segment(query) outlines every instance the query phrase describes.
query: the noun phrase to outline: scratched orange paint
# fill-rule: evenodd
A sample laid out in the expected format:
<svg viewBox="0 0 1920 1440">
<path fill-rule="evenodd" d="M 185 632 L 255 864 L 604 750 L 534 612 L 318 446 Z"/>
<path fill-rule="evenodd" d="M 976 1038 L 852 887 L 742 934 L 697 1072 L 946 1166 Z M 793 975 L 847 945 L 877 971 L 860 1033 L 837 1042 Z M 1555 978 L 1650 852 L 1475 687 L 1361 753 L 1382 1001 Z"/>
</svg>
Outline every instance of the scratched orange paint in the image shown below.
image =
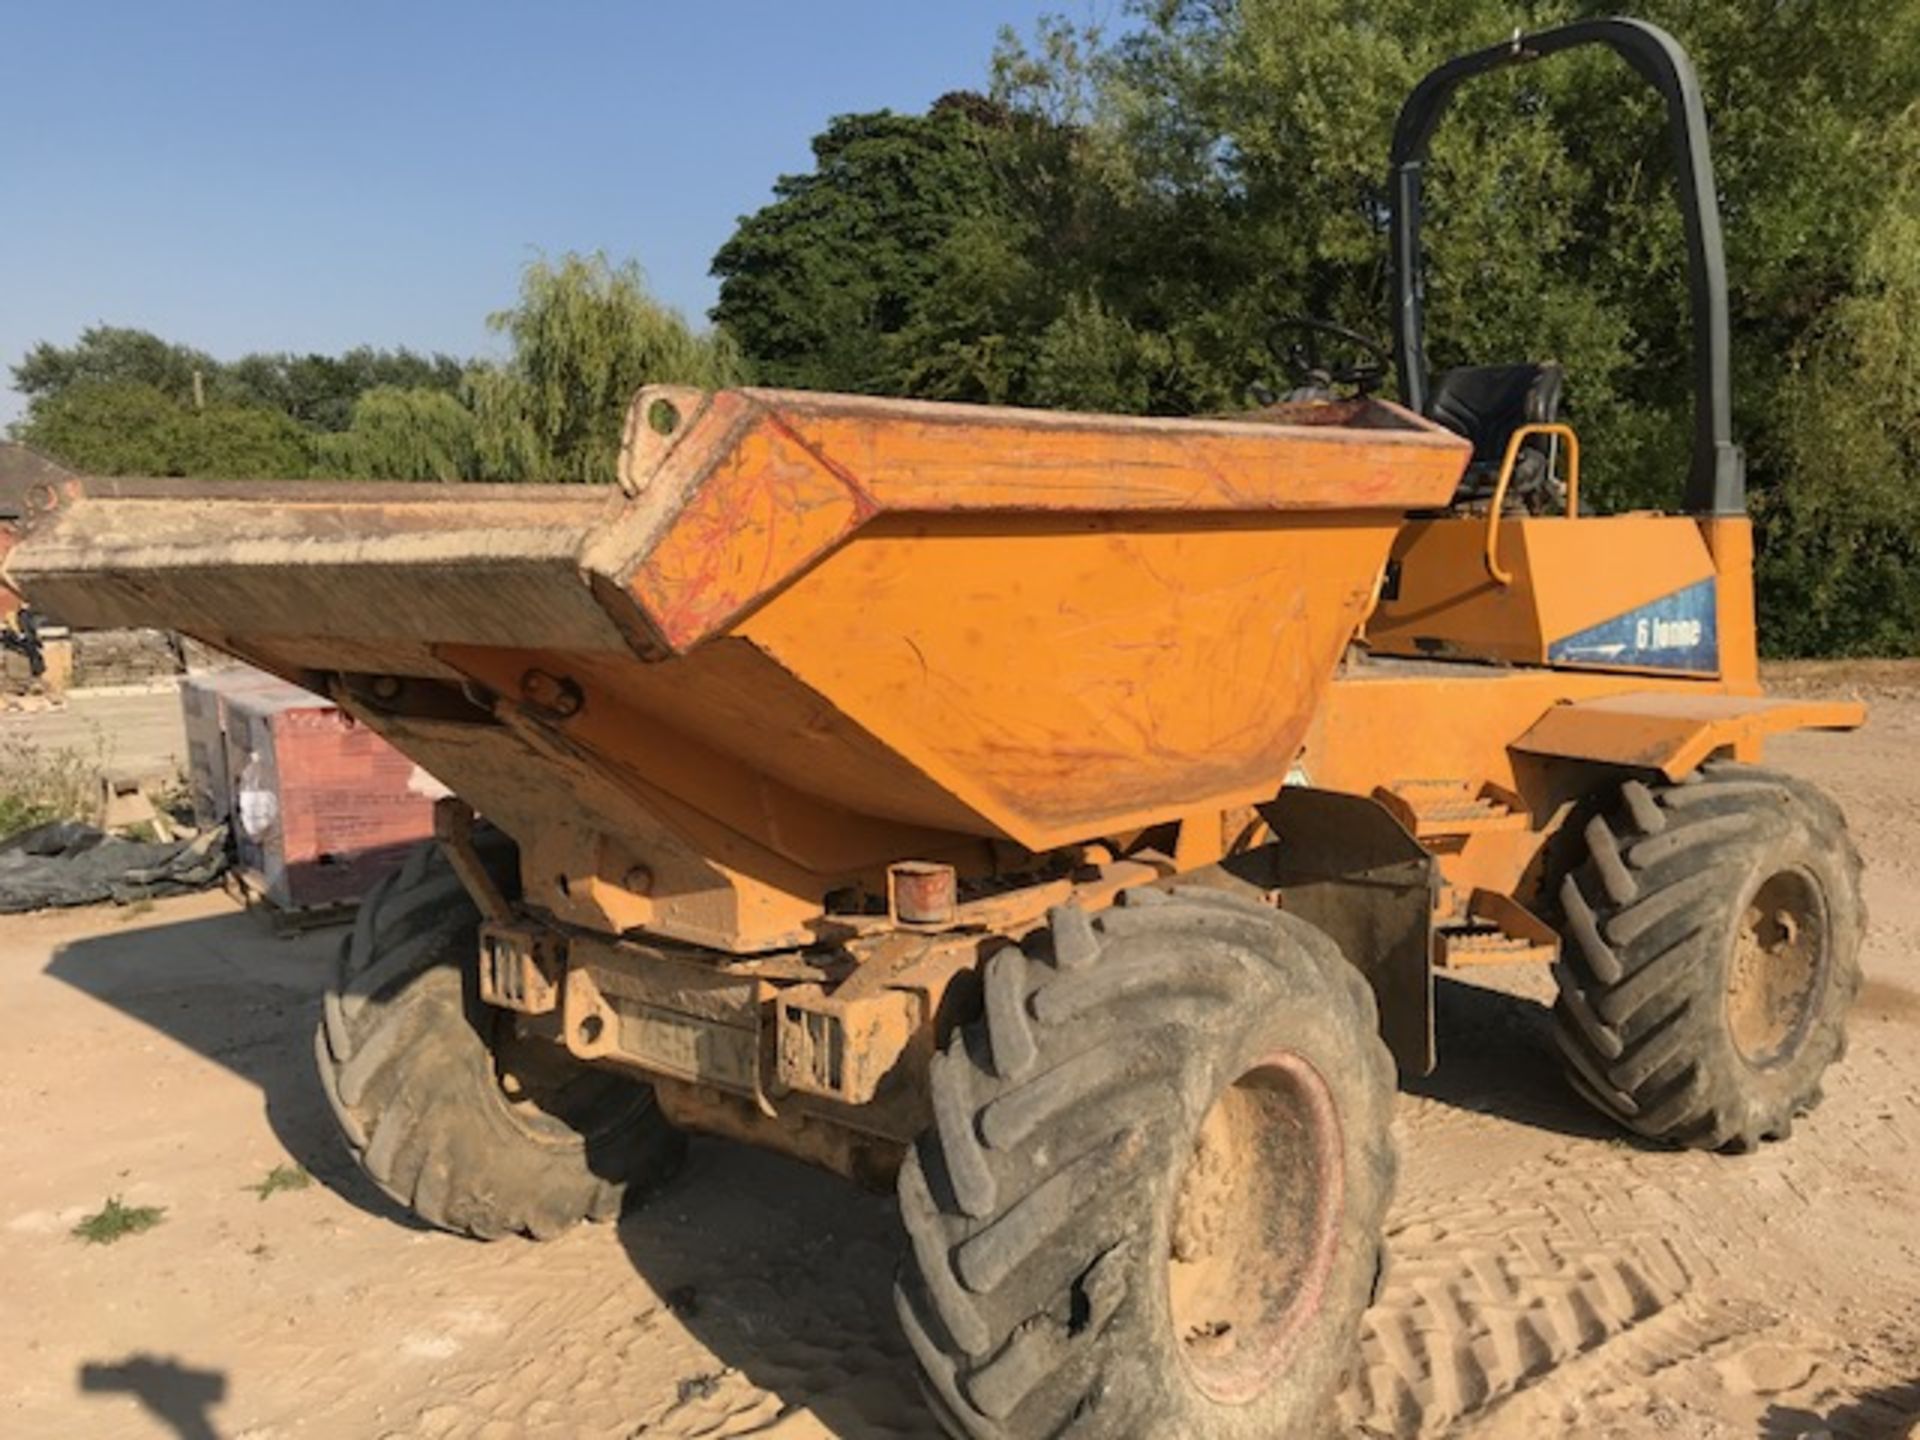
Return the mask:
<svg viewBox="0 0 1920 1440">
<path fill-rule="evenodd" d="M 1280 426 L 1240 420 L 1142 420 L 748 390 L 716 396 L 672 447 L 650 446 L 626 477 L 645 508 L 662 516 L 662 527 L 628 584 L 667 646 L 683 652 L 775 594 L 876 515 L 1047 514 L 1091 516 L 1141 512 L 1207 516 L 1260 514 L 1389 515 L 1446 501 L 1464 465 L 1468 448 L 1458 437 L 1377 401 L 1375 429 Z"/>
</svg>

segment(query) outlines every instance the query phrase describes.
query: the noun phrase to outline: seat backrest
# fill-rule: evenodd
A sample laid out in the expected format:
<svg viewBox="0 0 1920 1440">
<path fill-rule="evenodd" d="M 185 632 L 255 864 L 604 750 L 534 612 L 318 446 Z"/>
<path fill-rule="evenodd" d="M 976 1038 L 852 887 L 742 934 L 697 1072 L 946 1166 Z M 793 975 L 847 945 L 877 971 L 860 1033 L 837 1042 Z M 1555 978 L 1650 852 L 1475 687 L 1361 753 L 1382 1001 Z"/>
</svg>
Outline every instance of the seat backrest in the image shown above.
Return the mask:
<svg viewBox="0 0 1920 1440">
<path fill-rule="evenodd" d="M 1564 368 L 1554 361 L 1534 364 L 1456 367 L 1441 374 L 1434 388 L 1429 408 L 1429 417 L 1473 442 L 1473 466 L 1499 465 L 1513 431 L 1526 423 L 1548 423 L 1557 419 L 1564 386 Z"/>
</svg>

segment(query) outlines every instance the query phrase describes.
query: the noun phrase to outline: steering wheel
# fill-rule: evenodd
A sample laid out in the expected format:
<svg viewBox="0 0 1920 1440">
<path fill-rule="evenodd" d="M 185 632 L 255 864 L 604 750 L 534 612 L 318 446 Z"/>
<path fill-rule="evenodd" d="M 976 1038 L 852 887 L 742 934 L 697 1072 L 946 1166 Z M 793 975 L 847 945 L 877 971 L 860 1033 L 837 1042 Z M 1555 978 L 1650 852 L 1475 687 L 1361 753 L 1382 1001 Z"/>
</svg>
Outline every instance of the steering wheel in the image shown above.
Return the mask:
<svg viewBox="0 0 1920 1440">
<path fill-rule="evenodd" d="M 1385 379 L 1393 367 L 1391 352 L 1369 336 L 1333 321 L 1305 316 L 1285 316 L 1276 321 L 1268 333 L 1267 344 L 1274 355 L 1282 360 L 1296 389 L 1290 399 L 1332 398 L 1332 386 L 1350 386 L 1360 395 L 1370 395 Z M 1329 355 L 1345 360 L 1343 364 L 1330 363 Z M 1280 337 L 1289 335 L 1295 337 L 1283 344 Z"/>
</svg>

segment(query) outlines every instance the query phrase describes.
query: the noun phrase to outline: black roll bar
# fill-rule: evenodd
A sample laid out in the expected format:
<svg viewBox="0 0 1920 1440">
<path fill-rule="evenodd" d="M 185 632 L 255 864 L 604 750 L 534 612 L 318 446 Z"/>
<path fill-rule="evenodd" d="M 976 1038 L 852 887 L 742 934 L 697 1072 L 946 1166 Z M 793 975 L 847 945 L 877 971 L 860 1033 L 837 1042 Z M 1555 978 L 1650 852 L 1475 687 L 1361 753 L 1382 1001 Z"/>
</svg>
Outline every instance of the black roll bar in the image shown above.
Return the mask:
<svg viewBox="0 0 1920 1440">
<path fill-rule="evenodd" d="M 1413 90 L 1400 112 L 1393 136 L 1390 177 L 1391 244 L 1396 295 L 1395 340 L 1396 364 L 1403 402 L 1424 415 L 1431 394 L 1424 344 L 1424 289 L 1420 240 L 1423 216 L 1422 173 L 1431 137 L 1459 85 L 1471 77 L 1588 44 L 1610 47 L 1663 96 L 1667 109 L 1687 245 L 1693 336 L 1694 440 L 1684 508 L 1691 513 L 1729 515 L 1745 513 L 1745 469 L 1742 449 L 1732 439 L 1730 341 L 1724 244 L 1703 99 L 1690 59 L 1672 35 L 1647 22 L 1615 17 L 1574 23 L 1456 58 L 1427 75 Z"/>
</svg>

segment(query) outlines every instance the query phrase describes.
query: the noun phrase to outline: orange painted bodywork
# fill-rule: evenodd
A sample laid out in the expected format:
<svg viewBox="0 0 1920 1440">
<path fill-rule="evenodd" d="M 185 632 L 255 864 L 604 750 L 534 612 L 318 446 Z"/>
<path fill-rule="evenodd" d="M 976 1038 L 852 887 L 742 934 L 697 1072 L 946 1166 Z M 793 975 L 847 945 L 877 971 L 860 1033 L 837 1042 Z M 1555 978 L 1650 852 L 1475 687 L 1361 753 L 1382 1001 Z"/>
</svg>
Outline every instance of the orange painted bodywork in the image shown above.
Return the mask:
<svg viewBox="0 0 1920 1440">
<path fill-rule="evenodd" d="M 1367 623 L 1370 648 L 1379 654 L 1496 660 L 1522 664 L 1547 664 L 1551 643 L 1716 575 L 1715 559 L 1700 521 L 1691 517 L 1633 514 L 1602 517 L 1506 517 L 1499 522 L 1494 545 L 1501 562 L 1514 576 L 1511 585 L 1497 584 L 1484 567 L 1489 521 L 1473 516 L 1415 520 L 1405 525 L 1391 552 L 1398 571 L 1397 596 L 1384 598 Z M 1754 646 L 1750 617 L 1742 633 L 1721 631 L 1722 651 Z"/>
<path fill-rule="evenodd" d="M 1378 606 L 1366 625 L 1371 661 L 1346 668 L 1331 688 L 1309 739 L 1302 766 L 1310 784 L 1376 795 L 1438 776 L 1512 796 L 1512 822 L 1433 844 L 1447 888 L 1441 914 L 1461 913 L 1475 890 L 1531 899 L 1545 845 L 1576 801 L 1606 788 L 1623 772 L 1679 779 L 1716 754 L 1757 762 L 1767 736 L 1801 728 L 1852 728 L 1865 718 L 1861 705 L 1759 699 L 1750 524 L 1746 518 L 1638 515 L 1502 518 L 1497 526 L 1499 554 L 1513 572 L 1513 584 L 1501 587 L 1485 571 L 1486 516 L 1409 520 L 1392 548 L 1399 593 Z M 1552 643 L 1709 579 L 1713 580 L 1718 666 L 1698 673 L 1547 662 Z"/>
<path fill-rule="evenodd" d="M 1337 523 L 1365 515 L 1376 532 L 1393 513 L 1449 496 L 1466 452 L 1454 436 L 1393 406 L 1375 401 L 1359 426 L 1285 426 L 1251 420 L 1119 420 L 1109 417 L 771 391 L 695 392 L 663 387 L 643 391 L 636 403 L 620 478 L 635 502 L 590 551 L 590 564 L 607 567 L 634 596 L 664 647 L 681 654 L 718 633 L 882 516 L 949 516 L 996 540 L 1011 539 L 1009 517 L 1056 518 L 1062 536 L 1098 517 L 1121 531 L 1132 517 L 1177 516 L 1190 553 L 1206 549 L 1205 533 L 1216 518 L 1247 528 L 1292 526 L 1308 515 Z M 683 419 L 673 437 L 654 436 L 643 418 L 664 401 Z M 1033 547 L 1012 560 L 996 554 L 989 563 L 998 572 L 1032 564 Z M 1371 589 L 1372 574 L 1347 572 L 1344 587 Z"/>
<path fill-rule="evenodd" d="M 1352 515 L 1278 525 L 1233 516 L 1199 528 L 1184 518 L 1095 519 L 1063 524 L 1007 516 L 988 534 L 945 520 L 892 520 L 875 526 L 740 625 L 737 634 L 918 772 L 917 783 L 868 800 L 874 808 L 966 813 L 965 829 L 1001 835 L 1035 851 L 1266 797 L 1296 752 L 1316 702 L 1367 602 L 1390 529 Z"/>
<path fill-rule="evenodd" d="M 1707 516 L 1699 519 L 1700 531 L 1713 560 L 1716 576 L 1717 627 L 1720 638 L 1720 681 L 1729 694 L 1759 694 L 1757 622 L 1753 574 L 1754 550 L 1751 523 L 1745 516 Z"/>
<path fill-rule="evenodd" d="M 1865 707 L 1857 702 L 1776 700 L 1730 695 L 1696 695 L 1683 692 L 1628 692 L 1555 706 L 1512 745 L 1513 749 L 1527 755 L 1586 761 L 1628 769 L 1656 771 L 1669 780 L 1680 780 L 1717 752 L 1726 751 L 1739 760 L 1758 760 L 1766 737 L 1800 729 L 1846 729 L 1860 725 L 1865 719 Z"/>
<path fill-rule="evenodd" d="M 617 488 L 73 482 L 8 560 L 12 581 L 73 624 L 167 624 L 328 692 L 520 840 L 527 902 L 566 923 L 611 934 L 645 932 L 739 954 L 807 945 L 851 895 L 885 895 L 888 865 L 910 859 L 952 864 L 965 884 L 1056 883 L 1061 857 L 1158 847 L 1174 870 L 1207 866 L 1254 832 L 1244 811 L 1294 779 L 1384 800 L 1437 856 L 1463 916 L 1517 894 L 1567 803 L 1623 768 L 1674 774 L 1717 750 L 1749 756 L 1780 725 L 1853 723 L 1853 712 L 1728 706 L 1754 689 L 1750 532 L 1743 518 L 1502 518 L 1494 540 L 1511 585 L 1486 574 L 1487 517 L 1406 519 L 1447 505 L 1469 455 L 1465 441 L 1379 400 L 1215 420 L 1125 419 L 777 392 L 655 389 L 635 400 Z M 1710 577 L 1716 580 L 1719 674 L 1642 673 L 1543 665 L 1552 642 Z M 1353 650 L 1363 622 L 1375 658 Z"/>
<path fill-rule="evenodd" d="M 1846 702 L 1773 701 L 1730 693 L 1723 681 L 1553 668 L 1383 659 L 1348 666 L 1330 687 L 1306 742 L 1300 769 L 1307 784 L 1359 794 L 1389 794 L 1440 778 L 1511 797 L 1510 823 L 1479 828 L 1430 845 L 1453 895 L 1442 902 L 1442 913 L 1477 889 L 1530 898 L 1537 860 L 1573 802 L 1612 787 L 1623 772 L 1678 778 L 1716 754 L 1756 762 L 1766 735 L 1802 728 L 1853 728 L 1864 720 L 1864 707 Z"/>
</svg>

